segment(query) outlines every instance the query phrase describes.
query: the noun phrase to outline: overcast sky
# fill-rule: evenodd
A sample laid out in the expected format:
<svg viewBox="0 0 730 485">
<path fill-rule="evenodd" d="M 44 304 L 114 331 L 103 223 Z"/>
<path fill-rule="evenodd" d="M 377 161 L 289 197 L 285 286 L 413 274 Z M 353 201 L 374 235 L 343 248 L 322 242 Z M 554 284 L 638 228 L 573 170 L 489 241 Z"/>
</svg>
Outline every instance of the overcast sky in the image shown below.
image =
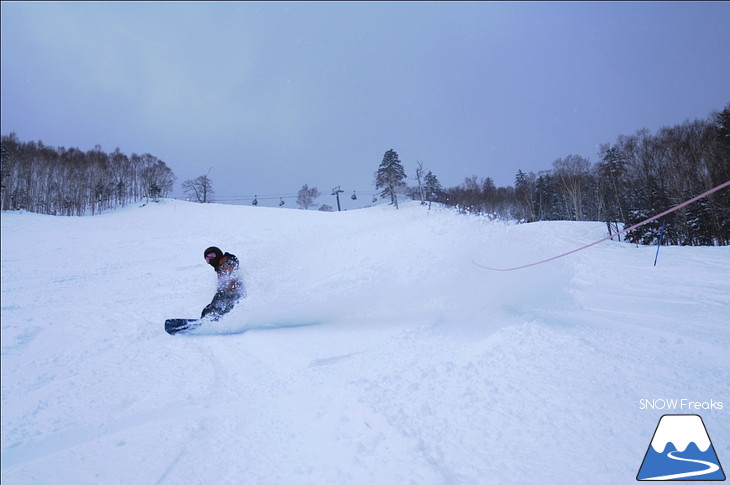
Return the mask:
<svg viewBox="0 0 730 485">
<path fill-rule="evenodd" d="M 710 115 L 730 103 L 730 2 L 70 2 L 2 2 L 2 135 L 15 132 L 21 140 L 89 150 L 99 143 L 106 152 L 151 153 L 166 162 L 177 176 L 176 196 L 183 181 L 210 172 L 217 198 L 295 194 L 306 183 L 323 193 L 317 202 L 336 205 L 331 188 L 340 185 L 348 208 L 371 203 L 375 173 L 387 149 L 396 149 L 409 177 L 414 177 L 418 160 L 447 187 L 461 184 L 467 176 L 491 177 L 498 186 L 512 185 L 518 168 L 526 172 L 550 169 L 554 160 L 575 153 L 596 162 L 600 145 L 645 128 L 652 131 Z M 371 194 L 351 202 L 352 191 Z M 286 199 L 287 207 L 295 207 L 295 199 Z"/>
</svg>

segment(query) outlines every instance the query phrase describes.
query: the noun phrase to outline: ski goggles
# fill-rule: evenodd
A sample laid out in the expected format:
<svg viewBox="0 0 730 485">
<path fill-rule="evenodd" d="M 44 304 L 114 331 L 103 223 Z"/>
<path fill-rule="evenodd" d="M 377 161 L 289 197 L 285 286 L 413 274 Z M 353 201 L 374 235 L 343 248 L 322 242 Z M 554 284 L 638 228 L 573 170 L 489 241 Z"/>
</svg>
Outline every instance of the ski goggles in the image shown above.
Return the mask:
<svg viewBox="0 0 730 485">
<path fill-rule="evenodd" d="M 211 263 L 209 262 L 217 257 L 218 256 L 214 253 L 210 253 L 205 256 L 206 263 Z"/>
</svg>

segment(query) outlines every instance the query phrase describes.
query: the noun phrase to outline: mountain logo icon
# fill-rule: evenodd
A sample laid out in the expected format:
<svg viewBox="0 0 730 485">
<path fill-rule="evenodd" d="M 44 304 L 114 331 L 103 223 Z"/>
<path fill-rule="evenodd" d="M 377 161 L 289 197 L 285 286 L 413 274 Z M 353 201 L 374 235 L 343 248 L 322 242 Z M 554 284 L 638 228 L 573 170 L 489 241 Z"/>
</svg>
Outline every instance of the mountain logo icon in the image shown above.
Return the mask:
<svg viewBox="0 0 730 485">
<path fill-rule="evenodd" d="M 705 481 L 724 481 L 726 478 L 701 417 L 697 415 L 663 415 L 660 419 L 637 475 L 637 481 L 669 481 L 682 480 Z"/>
</svg>

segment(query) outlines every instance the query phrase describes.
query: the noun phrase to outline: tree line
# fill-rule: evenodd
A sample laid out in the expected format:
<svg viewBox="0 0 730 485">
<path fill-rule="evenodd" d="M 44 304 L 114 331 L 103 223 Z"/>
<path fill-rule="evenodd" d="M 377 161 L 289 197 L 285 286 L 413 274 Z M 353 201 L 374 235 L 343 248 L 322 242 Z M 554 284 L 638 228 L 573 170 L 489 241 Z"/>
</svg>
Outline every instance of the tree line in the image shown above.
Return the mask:
<svg viewBox="0 0 730 485">
<path fill-rule="evenodd" d="M 600 147 L 596 164 L 577 154 L 554 160 L 552 169 L 535 173 L 518 170 L 513 186 L 497 187 L 491 178 L 469 177 L 459 186 L 444 189 L 431 171 L 424 174 L 423 164 L 419 161 L 415 178 L 417 186 L 407 186 L 406 174 L 395 150 L 386 151 L 373 181 L 377 190 L 397 208 L 399 194 L 424 203 L 440 202 L 461 212 L 527 222 L 551 220 L 605 221 L 609 232 L 617 232 L 730 180 L 730 104 L 720 112 L 711 114 L 706 120 L 687 121 L 679 125 L 661 128 L 655 135 L 644 129 Z M 75 148 L 52 148 L 40 142 L 22 142 L 13 133 L 2 137 L 2 192 L 0 196 L 2 210 L 23 209 L 34 212 L 58 215 L 79 215 L 94 214 L 144 199 L 158 200 L 172 192 L 175 176 L 165 162 L 150 154 L 128 156 L 117 149 L 111 153 L 104 153 L 99 145 L 85 152 Z M 626 237 L 638 243 L 650 244 L 656 241 L 664 223 L 664 242 L 679 245 L 730 245 L 730 190 L 722 190 L 650 224 L 639 227 Z M 210 202 L 214 193 L 211 179 L 206 175 L 183 182 L 183 190 L 192 201 Z M 297 203 L 305 209 L 313 205 L 320 192 L 305 185 L 299 193 Z"/>
<path fill-rule="evenodd" d="M 622 226 L 629 227 L 730 180 L 730 105 L 704 120 L 687 121 L 678 125 L 662 128 L 654 135 L 644 128 L 631 135 L 619 136 L 615 143 L 601 145 L 598 162 L 594 163 L 579 155 L 571 155 L 554 160 L 551 170 L 526 173 L 520 170 L 516 174 L 514 186 L 496 187 L 491 178 L 478 179 L 474 176 L 440 194 L 440 201 L 462 212 L 480 214 L 496 218 L 515 219 L 528 222 L 550 220 L 605 221 L 610 235 Z M 635 229 L 626 237 L 638 243 L 649 244 L 657 241 L 661 227 L 665 223 L 664 242 L 675 245 L 730 245 L 730 189 L 724 189 L 668 215 L 664 220 L 658 220 Z"/>
<path fill-rule="evenodd" d="M 166 197 L 172 190 L 175 179 L 173 172 L 162 160 L 148 153 L 127 155 L 117 149 L 107 154 L 97 145 L 91 150 L 83 152 L 77 148 L 51 147 L 39 142 L 21 142 L 15 133 L 2 137 L 1 152 L 1 188 L 0 201 L 2 210 L 22 210 L 51 215 L 80 215 L 95 214 L 145 199 L 157 200 Z"/>
</svg>

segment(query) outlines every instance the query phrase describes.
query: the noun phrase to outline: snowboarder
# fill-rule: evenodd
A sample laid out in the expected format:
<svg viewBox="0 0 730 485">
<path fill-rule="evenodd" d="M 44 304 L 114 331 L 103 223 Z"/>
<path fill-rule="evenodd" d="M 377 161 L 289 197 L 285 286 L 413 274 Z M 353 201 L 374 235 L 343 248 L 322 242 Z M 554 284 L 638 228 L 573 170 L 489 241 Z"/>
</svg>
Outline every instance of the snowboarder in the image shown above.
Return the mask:
<svg viewBox="0 0 730 485">
<path fill-rule="evenodd" d="M 225 254 L 217 247 L 209 247 L 204 252 L 204 257 L 207 263 L 211 265 L 215 270 L 217 275 L 217 290 L 213 299 L 202 311 L 201 318 L 208 316 L 211 320 L 217 320 L 223 315 L 231 311 L 234 306 L 244 295 L 244 290 L 243 283 L 239 274 L 239 262 L 236 256 L 227 252 Z"/>
</svg>

